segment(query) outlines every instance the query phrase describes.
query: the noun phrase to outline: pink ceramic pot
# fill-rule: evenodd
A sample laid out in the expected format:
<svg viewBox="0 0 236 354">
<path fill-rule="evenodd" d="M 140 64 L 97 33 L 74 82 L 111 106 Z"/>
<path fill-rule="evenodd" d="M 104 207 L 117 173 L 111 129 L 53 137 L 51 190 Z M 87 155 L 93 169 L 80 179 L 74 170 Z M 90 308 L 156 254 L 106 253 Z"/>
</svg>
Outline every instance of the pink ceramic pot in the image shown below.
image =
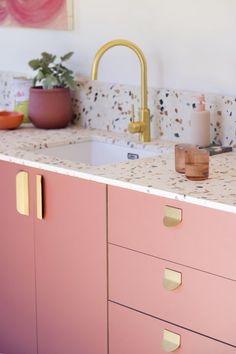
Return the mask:
<svg viewBox="0 0 236 354">
<path fill-rule="evenodd" d="M 30 119 L 35 126 L 39 128 L 50 129 L 64 128 L 71 120 L 73 116 L 72 105 L 70 91 L 68 88 L 64 88 L 42 89 L 42 87 L 33 87 L 30 89 L 29 108 L 29 115 Z"/>
</svg>

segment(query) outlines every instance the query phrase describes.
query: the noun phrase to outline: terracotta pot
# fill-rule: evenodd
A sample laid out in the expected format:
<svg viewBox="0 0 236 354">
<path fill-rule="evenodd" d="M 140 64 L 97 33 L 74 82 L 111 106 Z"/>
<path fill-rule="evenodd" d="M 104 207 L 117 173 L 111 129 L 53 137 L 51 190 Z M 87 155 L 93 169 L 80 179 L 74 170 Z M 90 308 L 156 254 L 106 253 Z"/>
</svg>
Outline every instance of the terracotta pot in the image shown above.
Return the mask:
<svg viewBox="0 0 236 354">
<path fill-rule="evenodd" d="M 30 91 L 29 106 L 29 117 L 33 124 L 38 128 L 51 129 L 64 128 L 71 120 L 73 116 L 72 105 L 70 91 L 68 88 L 62 88 L 44 89 L 41 87 L 31 87 Z"/>
</svg>

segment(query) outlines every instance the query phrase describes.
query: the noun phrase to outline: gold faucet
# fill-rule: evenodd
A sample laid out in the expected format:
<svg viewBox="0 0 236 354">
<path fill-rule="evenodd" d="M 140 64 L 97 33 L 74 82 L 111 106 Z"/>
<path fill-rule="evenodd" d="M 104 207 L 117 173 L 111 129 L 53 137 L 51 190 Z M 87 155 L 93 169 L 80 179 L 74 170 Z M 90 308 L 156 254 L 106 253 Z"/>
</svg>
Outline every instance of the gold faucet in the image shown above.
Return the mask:
<svg viewBox="0 0 236 354">
<path fill-rule="evenodd" d="M 140 61 L 141 67 L 141 106 L 139 114 L 139 121 L 134 121 L 134 116 L 132 116 L 131 121 L 128 126 L 129 133 L 140 133 L 140 140 L 143 142 L 150 142 L 150 112 L 147 106 L 147 69 L 146 60 L 143 53 L 140 48 L 133 43 L 127 40 L 114 40 L 107 43 L 100 48 L 96 54 L 93 65 L 92 70 L 92 80 L 97 80 L 98 66 L 101 58 L 106 51 L 111 48 L 115 46 L 125 46 L 133 50 L 137 55 Z"/>
</svg>

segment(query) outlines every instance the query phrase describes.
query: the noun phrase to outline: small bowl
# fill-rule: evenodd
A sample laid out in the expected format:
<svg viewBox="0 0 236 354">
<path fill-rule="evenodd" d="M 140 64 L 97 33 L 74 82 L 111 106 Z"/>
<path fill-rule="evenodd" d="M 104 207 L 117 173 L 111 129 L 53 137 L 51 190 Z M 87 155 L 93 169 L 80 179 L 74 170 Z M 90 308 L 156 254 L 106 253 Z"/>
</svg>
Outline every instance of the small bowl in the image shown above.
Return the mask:
<svg viewBox="0 0 236 354">
<path fill-rule="evenodd" d="M 23 120 L 23 113 L 17 112 L 0 111 L 0 129 L 15 129 L 19 127 Z"/>
</svg>

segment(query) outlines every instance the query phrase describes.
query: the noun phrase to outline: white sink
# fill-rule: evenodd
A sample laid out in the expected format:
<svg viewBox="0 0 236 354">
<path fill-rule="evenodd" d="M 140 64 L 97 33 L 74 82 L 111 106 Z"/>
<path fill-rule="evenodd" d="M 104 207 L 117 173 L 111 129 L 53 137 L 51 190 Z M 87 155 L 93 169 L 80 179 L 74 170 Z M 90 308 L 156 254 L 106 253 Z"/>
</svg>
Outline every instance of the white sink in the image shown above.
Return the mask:
<svg viewBox="0 0 236 354">
<path fill-rule="evenodd" d="M 131 160 L 160 155 L 162 153 L 159 151 L 149 151 L 142 148 L 138 149 L 133 147 L 116 145 L 116 144 L 101 141 L 91 140 L 86 141 L 82 141 L 78 143 L 74 144 L 69 144 L 45 148 L 38 151 L 42 154 L 68 160 L 75 162 L 83 163 L 96 166 L 100 165 L 104 165 L 122 162 Z"/>
</svg>

